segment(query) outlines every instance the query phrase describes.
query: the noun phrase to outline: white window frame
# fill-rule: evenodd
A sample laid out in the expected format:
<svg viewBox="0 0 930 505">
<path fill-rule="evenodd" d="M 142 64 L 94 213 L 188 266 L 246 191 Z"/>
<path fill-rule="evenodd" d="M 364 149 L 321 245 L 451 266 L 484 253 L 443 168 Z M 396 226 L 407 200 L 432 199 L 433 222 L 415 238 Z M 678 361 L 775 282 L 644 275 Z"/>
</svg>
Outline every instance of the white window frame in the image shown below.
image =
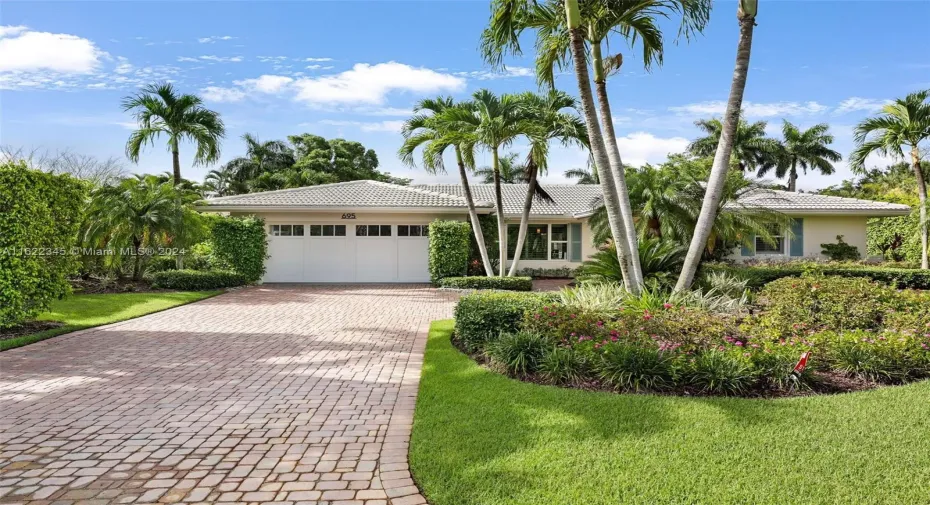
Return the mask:
<svg viewBox="0 0 930 505">
<path fill-rule="evenodd" d="M 428 232 L 429 224 L 421 224 L 400 224 L 394 225 L 396 228 L 396 237 L 399 239 L 417 239 L 428 238 Z M 409 228 L 415 226 L 420 228 L 420 235 L 413 236 L 409 234 Z M 400 227 L 404 226 L 408 227 L 408 235 L 400 235 Z"/>
<path fill-rule="evenodd" d="M 343 223 L 314 223 L 307 226 L 307 231 L 306 232 L 308 237 L 315 239 L 344 239 L 348 236 L 349 227 Z M 330 236 L 322 234 L 324 229 L 322 228 L 326 226 L 333 226 L 334 234 Z M 308 229 L 313 226 L 319 226 L 321 227 L 321 235 L 313 235 Z M 335 232 L 336 228 L 342 225 L 345 229 L 345 233 L 342 235 L 336 235 Z"/>
<path fill-rule="evenodd" d="M 754 242 L 753 246 L 755 255 L 770 256 L 787 256 L 790 251 L 789 237 L 786 229 L 782 227 L 779 227 L 779 234 L 772 236 L 775 238 L 781 238 L 781 242 L 782 246 L 781 251 L 759 251 L 759 245 L 760 243 L 767 247 L 771 247 L 767 243 L 760 237 L 758 235 L 754 237 Z"/>
<path fill-rule="evenodd" d="M 392 238 L 396 237 L 396 233 L 394 229 L 395 225 L 391 224 L 379 224 L 375 223 L 369 224 L 359 223 L 355 225 L 355 230 L 354 232 L 356 237 L 365 238 Z M 379 227 L 379 235 L 375 236 L 368 235 L 367 232 L 373 226 Z M 380 235 L 380 228 L 387 225 L 390 229 L 390 235 Z M 366 235 L 358 235 L 358 226 L 366 226 Z"/>
<path fill-rule="evenodd" d="M 571 227 L 569 223 L 549 223 L 549 243 L 547 259 L 551 261 L 570 261 L 570 242 Z M 565 248 L 565 259 L 552 258 L 551 254 L 555 243 L 564 244 Z M 553 226 L 565 226 L 565 240 L 557 241 L 553 240 Z"/>
<path fill-rule="evenodd" d="M 275 224 L 270 224 L 268 230 L 268 235 L 277 238 L 281 238 L 292 239 L 290 238 L 301 239 L 306 237 L 308 232 L 307 225 L 300 223 L 279 223 Z M 280 234 L 281 228 L 283 226 L 290 226 L 292 229 L 291 235 L 284 235 Z M 293 227 L 298 226 L 302 228 L 302 235 L 294 235 L 293 232 Z M 279 228 L 278 229 L 278 234 L 275 234 L 275 227 Z"/>
</svg>

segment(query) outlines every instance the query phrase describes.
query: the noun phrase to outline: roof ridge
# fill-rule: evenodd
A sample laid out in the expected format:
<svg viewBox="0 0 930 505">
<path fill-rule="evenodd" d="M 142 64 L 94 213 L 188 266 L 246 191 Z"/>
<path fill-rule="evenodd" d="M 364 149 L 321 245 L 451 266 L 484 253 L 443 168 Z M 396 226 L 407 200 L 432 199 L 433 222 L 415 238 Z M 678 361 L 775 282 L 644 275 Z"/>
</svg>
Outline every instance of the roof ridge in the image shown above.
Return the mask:
<svg viewBox="0 0 930 505">
<path fill-rule="evenodd" d="M 459 196 L 441 192 L 437 192 L 415 187 L 412 185 L 405 186 L 381 181 L 376 181 L 368 180 L 367 182 L 375 183 L 387 186 L 416 192 L 420 194 L 449 198 L 466 204 L 467 202 L 464 198 Z"/>
<path fill-rule="evenodd" d="M 287 188 L 276 190 L 272 190 L 253 192 L 214 198 L 206 200 L 212 201 L 228 201 L 225 199 L 232 199 L 240 197 L 246 197 L 256 195 L 262 195 L 286 193 L 304 190 L 310 190 L 316 188 L 347 185 L 353 184 L 361 182 L 366 182 L 366 180 L 355 180 L 351 181 L 344 181 L 317 185 L 303 186 L 292 188 Z"/>
</svg>

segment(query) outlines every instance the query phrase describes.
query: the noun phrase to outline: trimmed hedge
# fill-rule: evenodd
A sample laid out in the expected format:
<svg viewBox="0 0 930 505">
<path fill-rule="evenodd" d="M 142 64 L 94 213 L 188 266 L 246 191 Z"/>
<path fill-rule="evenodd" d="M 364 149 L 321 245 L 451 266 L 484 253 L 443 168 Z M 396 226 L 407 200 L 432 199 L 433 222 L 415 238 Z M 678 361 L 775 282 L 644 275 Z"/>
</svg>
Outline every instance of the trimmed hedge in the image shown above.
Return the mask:
<svg viewBox="0 0 930 505">
<path fill-rule="evenodd" d="M 447 277 L 458 277 L 465 276 L 467 272 L 471 232 L 471 227 L 467 222 L 457 221 L 442 221 L 436 220 L 429 224 L 429 269 L 431 280 L 434 284 Z"/>
<path fill-rule="evenodd" d="M 501 332 L 511 333 L 520 329 L 524 313 L 537 310 L 554 300 L 553 295 L 544 293 L 526 293 L 493 291 L 469 294 L 461 297 L 455 309 L 455 332 L 458 339 L 470 350 L 478 349 L 491 338 L 498 336 Z"/>
<path fill-rule="evenodd" d="M 470 276 L 468 277 L 447 277 L 440 280 L 439 285 L 444 288 L 461 289 L 485 289 L 515 291 L 532 291 L 532 278 L 528 277 L 498 277 L 476 276 Z"/>
<path fill-rule="evenodd" d="M 152 274 L 152 284 L 154 288 L 197 291 L 218 289 L 245 285 L 249 283 L 245 276 L 236 272 L 220 270 L 207 271 L 185 270 L 170 270 Z"/>
<path fill-rule="evenodd" d="M 69 293 L 70 289 L 67 277 L 77 271 L 79 265 L 78 256 L 74 251 L 86 196 L 84 183 L 68 175 L 57 175 L 30 169 L 23 163 L 0 163 L 0 328 L 13 327 L 48 309 L 51 302 Z"/>
<path fill-rule="evenodd" d="M 705 272 L 724 272 L 748 281 L 747 287 L 756 290 L 773 281 L 786 277 L 796 277 L 808 273 L 815 273 L 829 276 L 852 277 L 861 277 L 870 279 L 874 281 L 892 285 L 900 289 L 930 289 L 930 271 L 924 270 L 898 268 L 878 267 L 823 266 L 807 263 L 800 263 L 794 264 L 788 263 L 784 265 L 749 266 L 745 267 L 726 265 L 707 265 L 703 267 Z"/>
<path fill-rule="evenodd" d="M 213 254 L 220 263 L 228 266 L 234 271 L 242 275 L 248 283 L 258 282 L 265 273 L 265 261 L 268 257 L 267 251 L 268 245 L 267 236 L 263 219 L 254 217 L 229 217 L 215 222 L 212 231 Z"/>
</svg>

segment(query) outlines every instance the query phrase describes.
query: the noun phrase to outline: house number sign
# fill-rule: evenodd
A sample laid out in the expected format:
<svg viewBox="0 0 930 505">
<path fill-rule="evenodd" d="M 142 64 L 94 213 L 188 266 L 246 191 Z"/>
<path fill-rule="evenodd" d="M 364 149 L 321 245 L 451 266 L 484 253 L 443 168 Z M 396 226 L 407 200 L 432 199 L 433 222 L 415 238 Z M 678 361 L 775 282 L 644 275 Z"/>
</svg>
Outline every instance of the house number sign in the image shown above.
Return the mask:
<svg viewBox="0 0 930 505">
<path fill-rule="evenodd" d="M 352 220 L 356 219 L 356 214 L 354 213 L 346 213 L 342 214 L 342 219 L 348 219 Z"/>
</svg>

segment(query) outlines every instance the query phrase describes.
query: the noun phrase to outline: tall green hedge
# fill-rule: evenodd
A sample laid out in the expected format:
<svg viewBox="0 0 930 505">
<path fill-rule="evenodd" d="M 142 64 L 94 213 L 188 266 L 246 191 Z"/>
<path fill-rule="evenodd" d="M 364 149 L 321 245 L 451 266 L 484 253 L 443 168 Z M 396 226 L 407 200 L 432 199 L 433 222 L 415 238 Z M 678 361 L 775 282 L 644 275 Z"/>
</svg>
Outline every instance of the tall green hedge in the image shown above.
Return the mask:
<svg viewBox="0 0 930 505">
<path fill-rule="evenodd" d="M 229 217 L 216 221 L 213 225 L 213 254 L 223 267 L 227 267 L 240 274 L 250 283 L 257 282 L 265 274 L 265 267 L 264 263 L 268 256 L 267 252 L 268 248 L 267 236 L 263 219 L 255 217 Z"/>
<path fill-rule="evenodd" d="M 459 221 L 442 221 L 436 220 L 429 225 L 429 270 L 432 282 L 437 283 L 442 279 L 448 277 L 460 277 L 466 275 L 468 263 L 471 231 L 471 227 L 467 222 Z"/>
<path fill-rule="evenodd" d="M 806 273 L 815 273 L 828 276 L 851 277 L 862 277 L 903 289 L 930 289 L 930 271 L 914 269 L 873 266 L 850 266 L 796 262 L 787 262 L 783 264 L 740 266 L 717 264 L 709 264 L 702 267 L 704 272 L 725 272 L 748 281 L 746 286 L 753 289 L 760 289 L 767 284 L 780 278 L 801 276 Z"/>
<path fill-rule="evenodd" d="M 66 277 L 77 270 L 80 256 L 75 253 L 78 229 L 82 218 L 86 189 L 82 182 L 68 175 L 56 175 L 29 169 L 24 163 L 0 163 L 0 329 L 15 326 L 49 308 L 50 302 L 67 294 L 70 288 Z"/>
</svg>

